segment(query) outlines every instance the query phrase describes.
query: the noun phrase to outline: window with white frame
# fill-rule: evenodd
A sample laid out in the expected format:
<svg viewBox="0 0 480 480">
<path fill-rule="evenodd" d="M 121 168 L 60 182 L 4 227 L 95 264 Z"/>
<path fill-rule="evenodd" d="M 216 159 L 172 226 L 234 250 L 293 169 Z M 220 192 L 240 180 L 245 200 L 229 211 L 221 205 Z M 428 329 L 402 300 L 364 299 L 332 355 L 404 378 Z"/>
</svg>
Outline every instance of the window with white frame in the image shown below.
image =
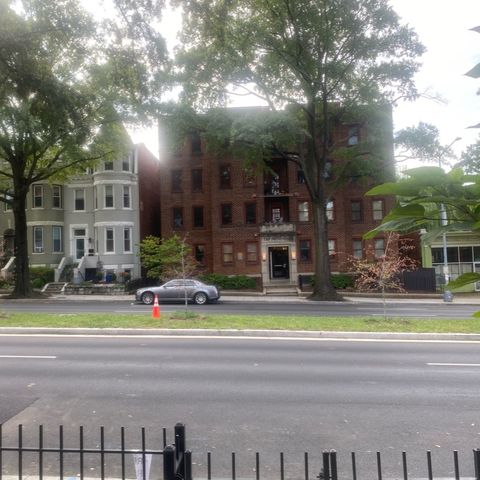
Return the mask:
<svg viewBox="0 0 480 480">
<path fill-rule="evenodd" d="M 131 155 L 127 155 L 127 156 L 123 158 L 122 163 L 122 170 L 128 172 L 131 170 Z"/>
<path fill-rule="evenodd" d="M 5 211 L 11 211 L 12 209 L 13 196 L 11 192 L 7 192 L 5 195 L 5 199 L 4 208 Z"/>
<path fill-rule="evenodd" d="M 123 231 L 124 254 L 125 253 L 131 253 L 132 251 L 132 240 L 131 242 L 132 236 L 132 229 L 129 227 L 125 227 Z"/>
<path fill-rule="evenodd" d="M 375 239 L 374 242 L 374 251 L 375 257 L 379 258 L 383 256 L 385 253 L 385 239 Z"/>
<path fill-rule="evenodd" d="M 62 208 L 62 186 L 60 185 L 53 185 L 52 188 L 52 204 L 53 208 Z"/>
<path fill-rule="evenodd" d="M 83 189 L 75 189 L 74 192 L 74 210 L 77 211 L 84 211 L 85 209 L 85 190 Z"/>
<path fill-rule="evenodd" d="M 129 186 L 123 186 L 123 208 L 129 209 L 130 207 L 131 209 L 131 187 Z"/>
<path fill-rule="evenodd" d="M 335 218 L 334 211 L 334 200 L 331 200 L 327 202 L 326 207 L 326 217 L 328 221 L 333 222 Z"/>
<path fill-rule="evenodd" d="M 52 229 L 52 252 L 55 253 L 63 252 L 63 227 L 61 226 L 53 226 Z"/>
<path fill-rule="evenodd" d="M 307 222 L 310 220 L 309 209 L 309 202 L 307 201 L 302 201 L 298 203 L 298 221 L 303 222 Z"/>
<path fill-rule="evenodd" d="M 34 247 L 33 252 L 36 253 L 44 253 L 43 227 L 39 226 L 34 226 L 33 229 L 33 243 Z"/>
<path fill-rule="evenodd" d="M 107 208 L 113 208 L 114 206 L 113 185 L 105 185 L 104 188 L 104 207 Z"/>
<path fill-rule="evenodd" d="M 361 239 L 355 239 L 352 241 L 353 257 L 357 259 L 362 259 L 363 257 L 363 243 Z"/>
<path fill-rule="evenodd" d="M 114 229 L 111 227 L 107 227 L 105 230 L 105 252 L 108 253 L 114 253 L 115 251 L 114 238 Z"/>
<path fill-rule="evenodd" d="M 357 145 L 359 142 L 359 130 L 360 130 L 358 125 L 352 125 L 348 127 L 348 137 L 347 144 L 350 146 Z"/>
<path fill-rule="evenodd" d="M 34 184 L 36 185 L 33 185 L 33 196 L 32 207 L 35 208 L 43 208 L 43 185 L 38 184 Z"/>
<path fill-rule="evenodd" d="M 384 215 L 384 201 L 382 200 L 373 200 L 372 203 L 372 212 L 373 220 L 376 221 L 380 221 L 383 219 Z"/>
<path fill-rule="evenodd" d="M 332 239 L 329 239 L 328 242 L 328 248 L 329 256 L 335 256 L 336 254 L 336 240 Z"/>
</svg>

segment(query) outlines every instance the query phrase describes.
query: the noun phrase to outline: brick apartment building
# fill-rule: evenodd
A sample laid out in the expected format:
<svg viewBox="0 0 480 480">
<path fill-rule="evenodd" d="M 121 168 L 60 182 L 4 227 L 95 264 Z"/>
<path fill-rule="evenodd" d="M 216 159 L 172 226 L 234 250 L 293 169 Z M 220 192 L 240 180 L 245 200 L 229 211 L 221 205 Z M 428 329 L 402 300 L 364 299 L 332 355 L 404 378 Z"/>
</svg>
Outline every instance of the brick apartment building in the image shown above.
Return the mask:
<svg viewBox="0 0 480 480">
<path fill-rule="evenodd" d="M 278 286 L 296 288 L 300 275 L 312 275 L 314 270 L 314 233 L 312 219 L 312 208 L 302 171 L 293 163 L 280 158 L 272 158 L 271 168 L 275 173 L 253 175 L 248 172 L 241 160 L 228 157 L 219 157 L 208 153 L 203 139 L 198 135 L 190 135 L 179 151 L 161 156 L 160 168 L 161 214 L 162 237 L 166 238 L 175 233 L 186 237 L 193 250 L 195 257 L 204 267 L 205 271 L 231 275 L 241 274 L 255 277 L 264 290 Z M 361 239 L 363 234 L 377 225 L 394 204 L 393 197 L 366 198 L 364 193 L 376 183 L 373 179 L 369 186 L 353 182 L 336 191 L 327 207 L 329 249 L 332 273 L 345 270 L 345 260 L 349 257 L 364 257 L 369 249 L 381 255 L 384 249 L 384 238 L 378 238 L 367 242 Z M 338 124 L 333 132 L 336 139 L 344 139 L 345 146 L 356 144 L 366 137 L 366 127 L 355 124 Z M 389 115 L 384 159 L 379 160 L 378 168 L 393 173 L 392 123 Z"/>
</svg>

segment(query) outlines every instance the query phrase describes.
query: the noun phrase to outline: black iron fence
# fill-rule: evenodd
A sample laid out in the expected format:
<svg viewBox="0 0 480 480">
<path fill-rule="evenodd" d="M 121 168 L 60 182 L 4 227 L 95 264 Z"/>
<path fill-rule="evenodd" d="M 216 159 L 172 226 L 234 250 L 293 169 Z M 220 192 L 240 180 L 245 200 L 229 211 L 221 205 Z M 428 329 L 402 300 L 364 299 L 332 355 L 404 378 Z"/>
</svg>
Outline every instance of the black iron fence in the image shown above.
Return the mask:
<svg viewBox="0 0 480 480">
<path fill-rule="evenodd" d="M 87 446 L 84 429 L 81 425 L 73 438 L 70 430 L 67 439 L 63 426 L 55 433 L 56 445 L 46 445 L 44 428 L 40 425 L 35 435 L 29 434 L 28 442 L 25 438 L 25 431 L 22 425 L 18 426 L 15 445 L 4 445 L 4 427 L 0 424 L 0 480 L 22 480 L 28 478 L 69 480 L 73 477 L 83 480 L 89 478 L 111 479 L 115 478 L 144 480 L 162 478 L 166 480 L 191 480 L 201 478 L 209 480 L 216 478 L 237 480 L 244 478 L 259 480 L 263 478 L 273 478 L 281 480 L 339 480 L 348 479 L 385 480 L 393 478 L 402 480 L 450 478 L 457 480 L 468 478 L 480 479 L 480 449 L 473 449 L 473 464 L 466 461 L 461 477 L 459 451 L 453 451 L 447 473 L 435 470 L 431 452 L 427 450 L 422 468 L 415 468 L 424 474 L 411 473 L 407 453 L 401 452 L 395 473 L 390 469 L 385 470 L 382 454 L 376 451 L 373 457 L 373 464 L 366 468 L 362 463 L 362 475 L 359 474 L 359 463 L 355 452 L 340 455 L 334 450 L 326 450 L 317 455 L 298 452 L 294 455 L 302 460 L 287 465 L 285 453 L 279 453 L 277 466 L 273 468 L 271 463 L 263 465 L 259 452 L 255 452 L 248 461 L 233 452 L 227 464 L 213 464 L 212 453 L 198 454 L 192 459 L 192 452 L 186 449 L 185 425 L 177 424 L 174 429 L 174 442 L 167 444 L 167 429 L 163 428 L 161 434 L 161 448 L 148 448 L 145 428 L 140 429 L 140 448 L 127 448 L 126 429 L 122 427 L 115 447 L 106 439 L 105 428 L 101 427 L 94 446 Z M 196 470 L 192 472 L 192 464 Z"/>
<path fill-rule="evenodd" d="M 46 446 L 44 427 L 39 425 L 35 447 L 25 442 L 23 425 L 18 426 L 16 445 L 4 445 L 3 425 L 0 424 L 0 479 L 34 477 L 42 480 L 47 477 L 53 477 L 61 480 L 74 477 L 83 480 L 88 476 L 102 479 L 113 478 L 133 478 L 147 480 L 150 476 L 150 469 L 154 457 L 161 457 L 163 469 L 157 467 L 157 471 L 162 471 L 164 480 L 191 480 L 191 452 L 186 450 L 185 425 L 175 424 L 174 433 L 175 442 L 167 446 L 167 428 L 162 428 L 163 446 L 158 449 L 147 448 L 145 427 L 140 428 L 140 448 L 127 448 L 126 441 L 125 428 L 121 427 L 117 446 L 113 448 L 106 442 L 104 426 L 100 427 L 99 436 L 94 447 L 87 446 L 83 426 L 78 427 L 76 446 L 66 445 L 66 437 L 63 425 L 59 426 L 58 439 L 55 446 Z M 69 432 L 68 439 L 72 443 L 72 432 Z M 28 441 L 33 442 L 32 435 Z M 158 472 L 154 478 L 159 478 Z"/>
</svg>

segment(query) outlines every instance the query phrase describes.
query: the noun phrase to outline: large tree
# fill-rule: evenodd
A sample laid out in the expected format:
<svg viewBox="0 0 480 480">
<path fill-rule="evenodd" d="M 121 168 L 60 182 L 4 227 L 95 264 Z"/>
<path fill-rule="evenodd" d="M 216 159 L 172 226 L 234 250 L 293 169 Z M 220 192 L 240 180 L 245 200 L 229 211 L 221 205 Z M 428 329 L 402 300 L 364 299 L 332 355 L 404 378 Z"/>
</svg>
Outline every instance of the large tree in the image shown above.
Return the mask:
<svg viewBox="0 0 480 480">
<path fill-rule="evenodd" d="M 143 1 L 115 0 L 108 18 L 94 21 L 78 1 L 30 0 L 16 1 L 0 0 L 0 200 L 10 205 L 13 211 L 15 227 L 15 296 L 23 297 L 31 295 L 29 272 L 27 238 L 26 197 L 32 184 L 81 169 L 101 158 L 120 156 L 129 147 L 121 121 L 145 118 L 145 105 L 152 107 L 151 99 L 157 97 L 164 83 L 165 54 L 163 40 L 151 26 L 152 15 L 158 16 L 162 1 Z"/>
<path fill-rule="evenodd" d="M 337 298 L 331 283 L 327 236 L 326 205 L 329 199 L 328 182 L 330 159 L 343 155 L 358 166 L 367 152 L 348 153 L 333 141 L 332 128 L 342 122 L 359 121 L 358 107 L 383 104 L 416 94 L 412 79 L 418 67 L 417 58 L 424 50 L 412 30 L 402 24 L 386 0 L 176 0 L 184 9 L 184 25 L 179 60 L 183 77 L 185 100 L 195 108 L 204 111 L 213 106 L 225 106 L 229 93 L 255 95 L 266 104 L 266 113 L 256 122 L 248 114 L 229 122 L 210 122 L 209 126 L 217 128 L 233 127 L 225 136 L 210 130 L 209 138 L 233 138 L 251 149 L 247 156 L 250 161 L 263 161 L 274 156 L 281 156 L 297 163 L 303 170 L 313 206 L 313 220 L 315 232 L 315 285 L 312 298 L 317 300 Z M 282 116 L 270 117 L 267 113 L 282 110 Z M 294 138 L 297 143 L 293 151 L 287 140 Z M 357 176 L 347 171 L 347 178 Z"/>
</svg>

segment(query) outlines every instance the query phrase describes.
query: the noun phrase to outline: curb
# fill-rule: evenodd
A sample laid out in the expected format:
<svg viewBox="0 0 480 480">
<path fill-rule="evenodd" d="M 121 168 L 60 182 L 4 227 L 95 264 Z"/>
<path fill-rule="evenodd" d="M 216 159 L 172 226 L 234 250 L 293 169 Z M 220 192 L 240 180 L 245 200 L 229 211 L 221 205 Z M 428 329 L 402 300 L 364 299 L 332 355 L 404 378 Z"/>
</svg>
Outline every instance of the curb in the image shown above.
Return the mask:
<svg viewBox="0 0 480 480">
<path fill-rule="evenodd" d="M 447 342 L 451 341 L 480 342 L 480 334 L 446 333 L 419 333 L 385 332 L 349 332 L 327 331 L 249 330 L 227 329 L 223 330 L 205 329 L 118 329 L 110 328 L 106 329 L 98 328 L 50 328 L 0 327 L 0 335 L 23 335 L 46 336 L 56 335 L 61 336 L 86 336 L 139 337 L 182 337 L 189 338 L 196 337 L 200 338 L 205 337 L 241 338 L 262 339 L 274 338 L 281 339 L 321 339 L 344 340 L 380 340 L 393 342 L 398 341 L 418 341 Z"/>
</svg>

